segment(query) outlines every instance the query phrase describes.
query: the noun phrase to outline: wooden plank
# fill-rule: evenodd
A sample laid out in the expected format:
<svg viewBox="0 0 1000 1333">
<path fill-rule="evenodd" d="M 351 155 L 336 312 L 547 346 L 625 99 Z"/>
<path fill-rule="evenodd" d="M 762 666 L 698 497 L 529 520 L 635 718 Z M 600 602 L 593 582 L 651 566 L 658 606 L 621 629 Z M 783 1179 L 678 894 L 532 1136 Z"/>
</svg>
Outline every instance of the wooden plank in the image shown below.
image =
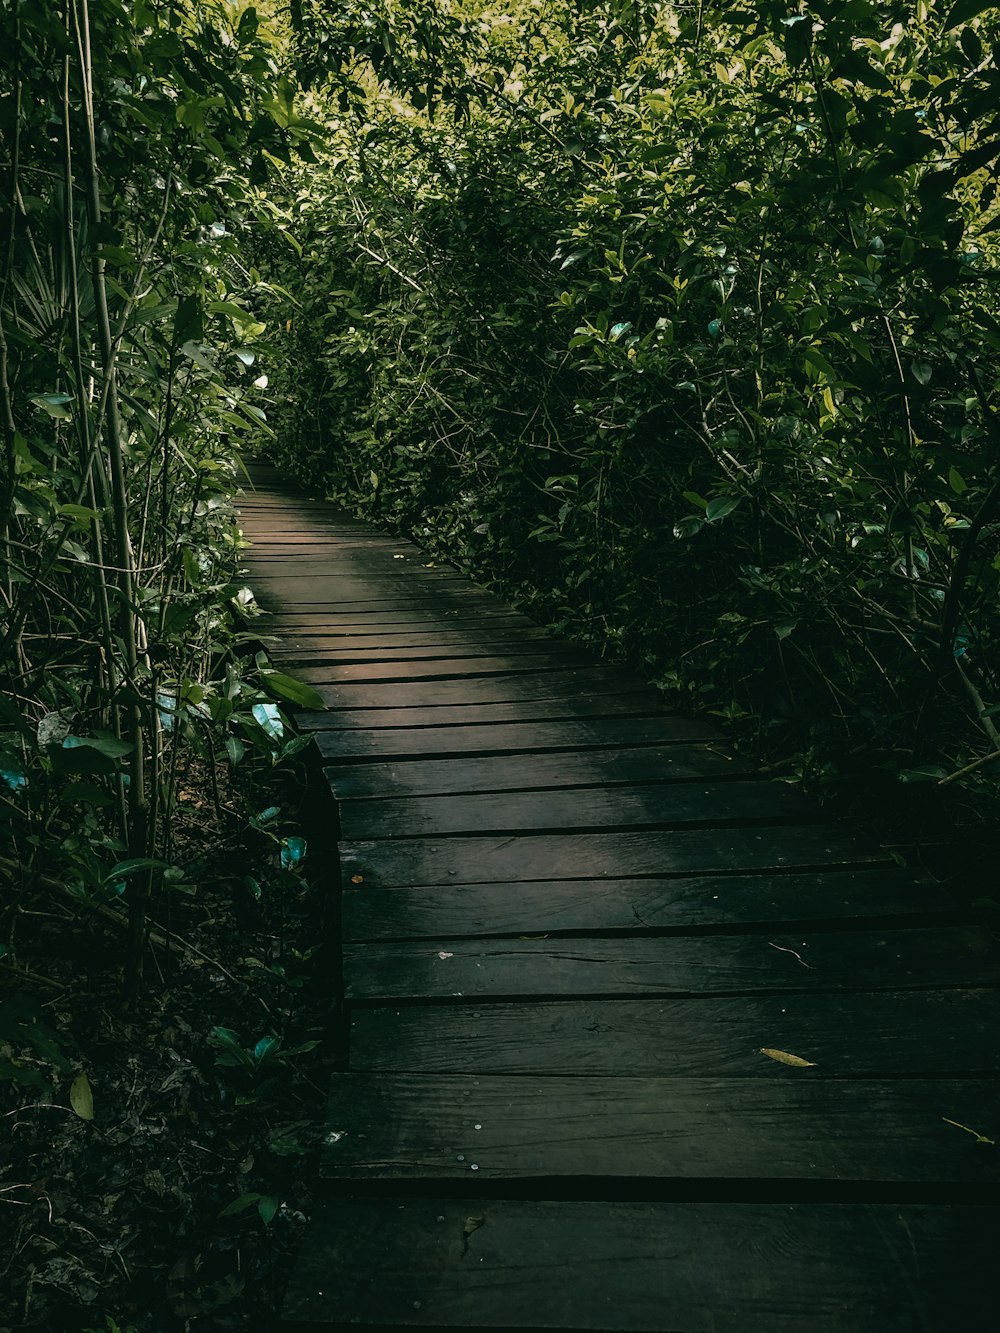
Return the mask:
<svg viewBox="0 0 1000 1333">
<path fill-rule="evenodd" d="M 410 615 L 442 616 L 449 612 L 469 618 L 490 611 L 501 612 L 505 605 L 492 595 L 470 587 L 445 591 L 440 584 L 433 593 L 422 589 L 409 592 L 387 592 L 380 596 L 368 594 L 336 598 L 309 593 L 300 596 L 288 589 L 278 601 L 264 588 L 258 600 L 262 606 L 273 603 L 275 612 L 292 615 L 323 615 L 332 618 L 366 615 L 379 616 L 394 612 L 404 612 Z"/>
<path fill-rule="evenodd" d="M 424 577 L 424 573 L 402 574 L 377 580 L 340 571 L 338 564 L 336 574 L 313 576 L 300 576 L 291 569 L 282 577 L 253 575 L 248 579 L 262 605 L 267 601 L 276 605 L 319 604 L 326 605 L 343 603 L 382 600 L 390 598 L 410 600 L 409 584 L 419 596 L 432 597 L 436 591 L 464 598 L 468 589 L 462 580 L 443 575 Z"/>
<path fill-rule="evenodd" d="M 327 663 L 334 682 L 400 680 L 459 677 L 467 675 L 493 675 L 520 672 L 563 670 L 570 666 L 586 664 L 586 660 L 574 652 L 558 653 L 535 652 L 522 655 L 457 657 L 362 663 Z M 324 660 L 326 655 L 291 650 L 277 642 L 268 653 L 276 663 L 304 662 Z"/>
<path fill-rule="evenodd" d="M 892 868 L 751 876 L 733 875 L 667 879 L 630 879 L 434 885 L 383 890 L 347 884 L 342 896 L 342 926 L 347 941 L 540 934 L 547 932 L 686 930 L 718 926 L 750 926 L 902 918 L 949 913 L 955 906 L 939 887 L 917 884 L 908 873 Z"/>
<path fill-rule="evenodd" d="M 534 721 L 476 725 L 424 726 L 348 732 L 335 730 L 336 718 L 324 713 L 301 718 L 300 726 L 316 731 L 317 748 L 326 762 L 373 757 L 418 758 L 445 755 L 578 750 L 584 747 L 617 749 L 623 745 L 659 744 L 679 741 L 715 739 L 715 730 L 703 723 L 671 715 L 538 722 Z"/>
<path fill-rule="evenodd" d="M 273 566 L 280 571 L 289 569 L 292 563 L 304 559 L 322 558 L 332 562 L 339 562 L 342 557 L 364 551 L 379 551 L 391 557 L 408 551 L 405 546 L 391 541 L 379 542 L 366 538 L 337 537 L 324 534 L 289 534 L 272 534 L 254 539 L 252 547 L 243 556 L 243 567 L 251 572 Z"/>
<path fill-rule="evenodd" d="M 983 930 L 938 926 L 926 928 L 820 933 L 639 937 L 477 940 L 447 939 L 420 942 L 364 943 L 346 947 L 344 958 L 345 994 L 353 1000 L 470 997 L 527 997 L 716 994 L 749 994 L 760 991 L 810 991 L 933 988 L 949 985 L 1000 985 L 1000 950 Z"/>
<path fill-rule="evenodd" d="M 995 1246 L 1000 1207 L 867 1204 L 548 1201 L 426 1198 L 345 1198 L 326 1201 L 315 1213 L 284 1304 L 287 1325 L 302 1330 L 363 1324 L 389 1328 L 613 1330 L 617 1333 L 937 1333 L 959 1327 L 962 1333 L 996 1333 Z"/>
<path fill-rule="evenodd" d="M 271 626 L 292 647 L 322 648 L 336 652 L 358 649 L 372 649 L 396 652 L 411 649 L 451 647 L 476 650 L 482 654 L 484 643 L 516 646 L 539 643 L 552 645 L 561 641 L 546 630 L 503 623 L 500 627 L 478 622 L 458 628 L 446 623 L 397 629 L 384 627 L 375 631 L 353 629 L 347 633 L 335 627 L 293 629 L 277 624 Z"/>
<path fill-rule="evenodd" d="M 639 694 L 659 712 L 666 710 L 662 697 L 639 679 L 613 667 L 587 666 L 542 673 L 512 671 L 501 675 L 407 683 L 340 682 L 331 680 L 333 673 L 326 666 L 306 666 L 299 668 L 297 676 L 317 688 L 330 705 L 354 709 L 369 708 L 389 709 L 438 707 L 526 700 L 591 705 L 610 695 Z M 702 721 L 703 730 L 717 732 Z"/>
<path fill-rule="evenodd" d="M 515 1002 L 454 1002 L 417 1006 L 355 1006 L 351 1026 L 351 1068 L 355 1070 L 442 1073 L 646 1075 L 795 1078 L 888 1078 L 900 1076 L 994 1076 L 1000 1064 L 1000 994 L 996 989 L 928 991 L 830 992 L 819 1003 L 815 994 L 758 994 L 753 996 Z M 816 1068 L 792 1068 L 759 1054 L 766 1046 L 816 1062 Z"/>
<path fill-rule="evenodd" d="M 638 783 L 604 789 L 597 786 L 390 799 L 353 800 L 341 810 L 341 835 L 350 840 L 418 837 L 439 834 L 478 834 L 491 831 L 588 830 L 652 827 L 716 826 L 723 822 L 795 819 L 812 823 L 818 815 L 815 803 L 787 786 L 768 781 L 752 780 L 703 783 Z M 524 786 L 530 785 L 530 775 L 523 774 Z M 595 777 L 598 764 L 589 766 Z"/>
<path fill-rule="evenodd" d="M 345 880 L 358 875 L 374 887 L 412 887 L 449 881 L 469 883 L 547 879 L 571 879 L 766 870 L 877 863 L 888 860 L 879 849 L 864 847 L 842 826 L 821 824 L 771 828 L 682 829 L 666 832 L 494 835 L 343 843 L 340 863 Z"/>
<path fill-rule="evenodd" d="M 491 633 L 507 626 L 531 628 L 535 623 L 517 614 L 494 608 L 480 608 L 470 613 L 460 608 L 433 609 L 423 612 L 408 606 L 399 611 L 333 612 L 322 608 L 293 612 L 268 613 L 267 623 L 278 632 L 318 631 L 347 634 L 365 634 L 402 631 L 421 632 L 443 628 L 473 629 L 481 626 Z"/>
<path fill-rule="evenodd" d="M 986 1136 L 998 1132 L 998 1086 L 993 1079 L 815 1080 L 799 1081 L 764 1078 L 550 1077 L 340 1073 L 333 1076 L 327 1123 L 334 1135 L 324 1138 L 321 1175 L 334 1181 L 466 1180 L 474 1163 L 481 1181 L 568 1178 L 630 1178 L 650 1182 L 717 1181 L 921 1182 L 956 1185 L 1000 1183 L 1000 1153 L 986 1151 L 953 1123 L 979 1126 Z"/>
<path fill-rule="evenodd" d="M 252 537 L 253 546 L 243 553 L 245 560 L 256 560 L 260 555 L 270 556 L 272 547 L 312 547 L 318 543 L 330 545 L 338 551 L 345 548 L 398 552 L 427 561 L 427 556 L 414 544 L 403 537 L 392 537 L 384 532 L 351 532 L 346 537 L 326 532 L 310 521 L 299 525 L 290 522 L 284 532 L 276 532 L 272 524 L 262 520 L 250 519 L 252 526 L 261 528 L 261 537 Z"/>
<path fill-rule="evenodd" d="M 281 608 L 325 608 L 334 613 L 347 609 L 370 609 L 375 611 L 392 607 L 404 609 L 443 609 L 463 607 L 469 612 L 480 606 L 501 607 L 503 603 L 459 579 L 441 579 L 433 583 L 410 579 L 376 586 L 361 579 L 352 578 L 299 580 L 287 576 L 279 585 L 265 580 L 260 581 L 259 600 L 263 603 L 267 598 Z"/>
<path fill-rule="evenodd" d="M 322 557 L 302 557 L 292 565 L 278 566 L 271 560 L 258 560 L 254 577 L 271 585 L 281 585 L 292 580 L 310 585 L 346 581 L 362 583 L 371 589 L 381 589 L 387 585 L 408 586 L 412 583 L 434 585 L 440 582 L 468 585 L 468 580 L 451 567 L 442 565 L 430 565 L 378 548 L 359 547 L 342 552 L 335 561 Z"/>
<path fill-rule="evenodd" d="M 328 766 L 325 776 L 337 801 L 352 801 L 367 798 L 386 798 L 529 790 L 572 789 L 591 786 L 612 789 L 625 783 L 646 782 L 668 783 L 703 777 L 742 777 L 754 772 L 750 763 L 711 744 L 686 744 L 646 746 L 596 752 L 587 750 L 533 755 L 529 758 L 505 755 L 377 764 Z"/>
<path fill-rule="evenodd" d="M 377 709 L 366 707 L 351 710 L 341 707 L 304 715 L 297 721 L 302 730 L 336 731 L 381 728 L 432 728 L 528 721 L 549 725 L 564 719 L 619 717 L 655 721 L 659 717 L 669 717 L 661 705 L 650 703 L 643 694 L 629 693 L 590 698 L 571 697 L 564 700 L 545 700 L 502 703 L 473 703 L 463 706 L 432 706 Z M 327 691 L 320 685 L 316 691 L 323 697 Z M 435 683 L 448 684 L 457 679 L 452 679 Z"/>
<path fill-rule="evenodd" d="M 238 512 L 239 527 L 252 542 L 257 535 L 265 536 L 280 533 L 305 533 L 350 538 L 363 538 L 369 536 L 384 536 L 379 531 L 360 521 L 337 515 L 330 515 L 322 511 L 303 516 L 299 510 L 288 507 L 270 506 L 252 506 L 240 504 Z"/>
<path fill-rule="evenodd" d="M 440 661 L 451 662 L 495 656 L 503 659 L 548 656 L 558 653 L 581 658 L 580 650 L 570 642 L 557 640 L 548 635 L 529 636 L 514 632 L 493 636 L 481 632 L 472 638 L 442 633 L 412 642 L 356 643 L 326 636 L 283 635 L 273 641 L 275 654 L 287 659 L 301 660 L 310 664 L 328 663 L 334 666 L 359 662 L 386 664 L 397 662 Z"/>
</svg>

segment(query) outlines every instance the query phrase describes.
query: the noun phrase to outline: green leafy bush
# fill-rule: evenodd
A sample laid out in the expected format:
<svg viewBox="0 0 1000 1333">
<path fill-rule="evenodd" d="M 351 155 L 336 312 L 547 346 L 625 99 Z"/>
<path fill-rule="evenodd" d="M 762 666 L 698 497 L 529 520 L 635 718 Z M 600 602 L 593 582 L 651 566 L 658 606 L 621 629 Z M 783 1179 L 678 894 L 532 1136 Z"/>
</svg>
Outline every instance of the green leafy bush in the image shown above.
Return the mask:
<svg viewBox="0 0 1000 1333">
<path fill-rule="evenodd" d="M 997 283 L 996 9 L 879 3 L 731 6 L 569 6 L 554 1 L 497 13 L 430 6 L 440 21 L 426 24 L 423 9 L 370 6 L 363 34 L 352 17 L 301 6 L 306 45 L 329 56 L 316 95 L 330 136 L 321 170 L 294 178 L 288 211 L 303 257 L 274 271 L 294 299 L 277 304 L 284 365 L 272 380 L 280 429 L 271 449 L 288 470 L 377 521 L 401 528 L 569 631 L 643 663 L 662 685 L 729 719 L 776 763 L 830 782 L 874 765 L 912 781 L 943 776 L 1000 748 L 994 721 L 1000 516 Z"/>
</svg>

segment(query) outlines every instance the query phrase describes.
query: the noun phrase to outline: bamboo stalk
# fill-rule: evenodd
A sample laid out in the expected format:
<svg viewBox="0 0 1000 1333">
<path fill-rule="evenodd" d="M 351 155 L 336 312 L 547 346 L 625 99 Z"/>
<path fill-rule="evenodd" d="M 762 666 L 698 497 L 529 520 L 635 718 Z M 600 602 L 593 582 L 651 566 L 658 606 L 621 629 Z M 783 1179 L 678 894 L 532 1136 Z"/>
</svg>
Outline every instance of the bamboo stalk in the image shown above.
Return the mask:
<svg viewBox="0 0 1000 1333">
<path fill-rule="evenodd" d="M 125 724 L 121 730 L 132 745 L 128 799 L 128 845 L 131 856 L 148 855 L 148 807 L 145 773 L 145 728 L 138 698 L 139 634 L 135 605 L 134 557 L 129 527 L 129 510 L 115 360 L 115 344 L 108 302 L 105 261 L 96 248 L 91 259 L 100 353 L 109 392 L 105 436 L 111 486 L 111 517 L 118 569 L 116 573 L 119 631 L 124 647 L 124 677 L 133 697 L 123 708 Z M 79 0 L 74 12 L 74 30 L 82 78 L 87 200 L 94 237 L 99 236 L 102 208 L 93 93 L 93 61 L 88 0 Z M 128 894 L 128 932 L 125 982 L 127 994 L 134 995 L 140 978 L 150 877 L 135 876 Z"/>
</svg>

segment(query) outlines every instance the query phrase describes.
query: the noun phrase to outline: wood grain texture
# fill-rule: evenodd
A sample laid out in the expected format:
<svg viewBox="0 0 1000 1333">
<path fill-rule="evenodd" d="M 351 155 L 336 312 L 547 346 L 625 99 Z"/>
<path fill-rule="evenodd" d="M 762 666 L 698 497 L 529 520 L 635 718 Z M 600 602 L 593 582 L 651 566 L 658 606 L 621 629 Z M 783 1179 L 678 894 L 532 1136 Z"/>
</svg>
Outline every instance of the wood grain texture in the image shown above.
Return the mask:
<svg viewBox="0 0 1000 1333">
<path fill-rule="evenodd" d="M 352 801 L 341 810 L 341 834 L 348 840 L 426 836 L 438 834 L 476 834 L 490 831 L 589 830 L 653 827 L 713 826 L 732 821 L 816 820 L 816 805 L 788 786 L 766 781 L 746 780 L 703 783 L 636 783 L 602 789 L 598 786 Z"/>
<path fill-rule="evenodd" d="M 778 1333 L 995 1333 L 994 1251 L 1000 1208 L 970 1206 L 570 1202 L 430 1198 L 331 1199 L 315 1215 L 283 1311 L 291 1328 L 343 1327 L 355 1323 L 386 1328 L 607 1330 L 619 1333 Z"/>
<path fill-rule="evenodd" d="M 509 658 L 541 654 L 570 654 L 584 661 L 583 655 L 569 642 L 556 640 L 545 633 L 520 631 L 496 636 L 480 633 L 472 637 L 443 634 L 415 642 L 390 643 L 346 642 L 326 636 L 288 635 L 280 637 L 275 644 L 276 651 L 289 660 L 301 660 L 310 664 L 364 662 L 382 663 L 430 660 L 458 661 L 462 659 L 495 656 Z"/>
<path fill-rule="evenodd" d="M 983 1150 L 973 1136 L 948 1123 L 995 1127 L 998 1114 L 997 1081 L 972 1079 L 800 1080 L 699 1078 L 336 1074 L 333 1078 L 321 1164 L 324 1177 L 337 1181 L 467 1179 L 474 1162 L 481 1180 L 571 1177 L 622 1177 L 665 1182 L 667 1196 L 673 1180 L 1000 1183 L 1000 1154 Z"/>
<path fill-rule="evenodd" d="M 508 625 L 514 628 L 538 628 L 535 623 L 504 608 L 467 610 L 460 607 L 448 609 L 423 611 L 410 607 L 395 611 L 330 611 L 320 607 L 291 612 L 269 612 L 260 623 L 280 633 L 301 631 L 337 634 L 375 634 L 459 629 L 468 631 L 482 628 L 487 632 L 495 632 Z"/>
<path fill-rule="evenodd" d="M 474 941 L 444 938 L 436 941 L 355 944 L 345 948 L 344 965 L 346 995 L 355 1000 L 497 997 L 518 997 L 727 994 L 790 990 L 812 992 L 1000 984 L 1000 951 L 986 932 L 969 928 L 940 927 L 817 933 L 646 937 L 530 939 Z"/>
<path fill-rule="evenodd" d="M 320 691 L 330 707 L 365 708 L 442 707 L 446 706 L 530 700 L 534 703 L 547 700 L 556 705 L 596 704 L 609 695 L 640 694 L 651 711 L 667 712 L 660 696 L 641 682 L 613 668 L 588 666 L 545 673 L 511 671 L 500 676 L 474 677 L 428 682 L 341 682 L 330 679 L 333 674 L 328 666 L 318 665 L 300 667 L 297 675 Z M 718 733 L 703 723 L 703 728 Z"/>
<path fill-rule="evenodd" d="M 344 579 L 343 586 L 314 586 L 298 585 L 293 575 L 289 574 L 280 588 L 258 584 L 258 600 L 266 610 L 290 614 L 322 612 L 337 615 L 386 611 L 403 611 L 438 614 L 450 611 L 461 612 L 468 618 L 483 610 L 505 610 L 505 604 L 491 594 L 467 584 L 461 579 L 442 579 L 432 586 L 414 581 L 376 589 L 357 580 Z M 252 575 L 247 581 L 253 586 L 254 582 Z"/>
<path fill-rule="evenodd" d="M 318 750 L 325 761 L 367 758 L 417 758 L 449 755 L 578 750 L 587 747 L 617 749 L 623 745 L 654 744 L 715 738 L 715 729 L 697 720 L 690 720 L 668 714 L 635 717 L 599 718 L 576 721 L 569 719 L 545 723 L 532 720 L 520 722 L 376 729 L 352 732 L 336 731 L 336 719 L 324 713 L 301 719 L 301 726 L 315 731 Z"/>
<path fill-rule="evenodd" d="M 270 615 L 287 615 L 294 618 L 320 616 L 326 619 L 354 620 L 363 617 L 379 618 L 384 615 L 404 614 L 412 618 L 430 618 L 436 620 L 450 615 L 470 619 L 489 614 L 501 614 L 507 610 L 504 604 L 490 594 L 466 587 L 451 592 L 440 585 L 433 592 L 403 591 L 376 596 L 366 595 L 334 599 L 314 596 L 307 591 L 300 596 L 288 591 L 280 600 L 261 587 L 259 601 L 263 610 Z"/>
<path fill-rule="evenodd" d="M 343 928 L 346 940 L 362 940 L 491 936 L 571 932 L 634 932 L 823 921 L 847 923 L 868 918 L 894 919 L 951 912 L 955 904 L 936 886 L 921 885 L 899 869 L 885 868 L 873 870 L 699 877 L 695 878 L 540 881 L 470 885 L 442 884 L 381 890 L 365 885 L 344 887 L 342 907 Z"/>
<path fill-rule="evenodd" d="M 864 848 L 847 830 L 835 824 L 770 828 L 683 829 L 660 832 L 495 835 L 344 843 L 341 848 L 341 864 L 345 882 L 358 874 L 373 887 L 412 887 L 449 881 L 471 883 L 508 880 L 569 879 L 739 871 L 876 863 L 886 859 L 878 848 Z"/>
<path fill-rule="evenodd" d="M 584 664 L 587 660 L 571 650 L 563 653 L 534 652 L 522 655 L 453 657 L 424 660 L 380 661 L 353 664 L 330 663 L 328 668 L 335 683 L 353 681 L 366 682 L 456 678 L 465 676 L 494 675 L 515 672 L 529 673 L 563 669 Z M 325 654 L 291 649 L 281 641 L 269 647 L 269 654 L 276 664 L 286 665 L 325 660 Z"/>
<path fill-rule="evenodd" d="M 820 1078 L 993 1075 L 1000 1066 L 1000 994 L 996 989 L 827 993 L 818 1001 L 815 994 L 758 995 L 729 998 L 565 1000 L 544 1002 L 453 1002 L 422 1006 L 357 1006 L 351 1022 L 351 1068 L 355 1070 L 440 1073 L 567 1074 Z M 760 1055 L 761 1048 L 775 1048 L 816 1062 L 816 1069 L 791 1068 Z"/>
<path fill-rule="evenodd" d="M 351 709 L 341 706 L 298 716 L 297 722 L 301 730 L 328 731 L 416 728 L 431 729 L 464 725 L 481 726 L 488 723 L 531 722 L 546 726 L 564 720 L 614 717 L 655 720 L 658 716 L 668 716 L 659 704 L 650 702 L 642 695 L 625 693 L 594 698 L 569 697 L 564 700 L 551 700 L 471 703 L 464 705 L 430 705 L 383 709 L 366 707 Z M 431 684 L 461 683 L 460 678 L 453 678 Z M 323 687 L 317 687 L 317 692 L 323 698 L 328 691 Z M 301 678 L 302 673 L 293 668 L 295 676 Z"/>
<path fill-rule="evenodd" d="M 383 547 L 365 546 L 348 548 L 341 552 L 335 563 L 326 557 L 308 554 L 301 557 L 292 565 L 279 565 L 269 560 L 249 560 L 244 562 L 253 572 L 253 579 L 275 589 L 300 584 L 357 583 L 370 592 L 382 592 L 386 587 L 393 593 L 404 587 L 425 584 L 432 593 L 440 583 L 464 587 L 470 586 L 467 580 L 452 567 L 441 564 L 429 564 Z"/>
<path fill-rule="evenodd" d="M 326 768 L 326 778 L 337 801 L 492 792 L 520 792 L 552 789 L 571 790 L 590 787 L 611 789 L 624 784 L 648 782 L 670 783 L 702 777 L 744 778 L 753 772 L 750 763 L 713 745 L 680 743 L 614 750 L 543 753 L 526 757 L 505 755 L 362 765 L 339 765 Z"/>
<path fill-rule="evenodd" d="M 270 626 L 272 632 L 280 630 L 282 639 L 294 648 L 324 649 L 337 654 L 361 650 L 399 654 L 407 651 L 424 650 L 473 650 L 481 656 L 488 646 L 490 651 L 497 651 L 498 645 L 506 645 L 513 650 L 541 643 L 551 645 L 557 642 L 549 632 L 536 627 L 513 626 L 502 620 L 498 628 L 486 621 L 469 628 L 454 628 L 447 621 L 440 627 L 426 626 L 418 628 L 384 628 L 378 632 L 363 632 L 354 628 L 348 632 L 329 627 L 314 630 L 277 626 Z"/>
</svg>

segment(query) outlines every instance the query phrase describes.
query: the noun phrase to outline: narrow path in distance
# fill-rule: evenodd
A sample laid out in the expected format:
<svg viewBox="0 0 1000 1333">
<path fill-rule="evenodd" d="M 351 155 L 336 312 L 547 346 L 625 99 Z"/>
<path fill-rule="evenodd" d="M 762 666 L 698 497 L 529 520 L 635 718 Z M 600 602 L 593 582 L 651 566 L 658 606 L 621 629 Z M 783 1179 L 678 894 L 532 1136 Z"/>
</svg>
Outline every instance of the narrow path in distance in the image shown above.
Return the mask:
<svg viewBox="0 0 1000 1333">
<path fill-rule="evenodd" d="M 313 685 L 329 709 L 296 718 L 314 736 L 337 818 L 344 988 L 350 1015 L 349 1070 L 334 1077 L 322 1166 L 327 1198 L 312 1221 L 283 1310 L 287 1329 L 547 1329 L 645 1333 L 973 1333 L 997 1327 L 993 1272 L 1000 1197 L 1000 1131 L 1000 954 L 990 934 L 787 786 L 761 781 L 709 725 L 671 714 L 643 680 L 547 633 L 447 566 L 253 466 L 238 508 L 252 548 L 245 560 L 274 663 Z"/>
</svg>

